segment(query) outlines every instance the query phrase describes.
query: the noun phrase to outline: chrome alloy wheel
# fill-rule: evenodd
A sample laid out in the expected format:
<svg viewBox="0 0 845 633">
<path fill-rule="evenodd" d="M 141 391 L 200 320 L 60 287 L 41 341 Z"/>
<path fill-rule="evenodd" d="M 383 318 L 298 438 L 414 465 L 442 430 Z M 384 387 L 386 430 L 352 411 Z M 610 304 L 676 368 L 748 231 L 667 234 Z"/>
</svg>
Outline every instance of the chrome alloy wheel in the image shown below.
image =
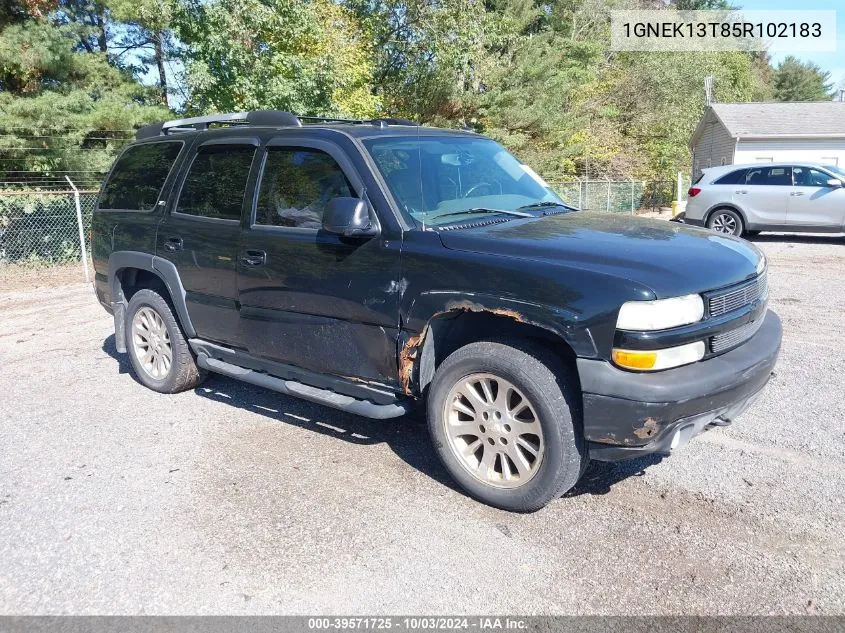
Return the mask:
<svg viewBox="0 0 845 633">
<path fill-rule="evenodd" d="M 139 364 L 145 373 L 156 380 L 163 380 L 168 374 L 172 365 L 173 353 L 171 342 L 167 329 L 160 314 L 152 308 L 145 306 L 138 310 L 132 319 L 132 343 L 135 356 Z"/>
<path fill-rule="evenodd" d="M 712 225 L 712 230 L 719 232 L 732 235 L 736 234 L 737 224 L 736 218 L 729 214 L 721 213 L 714 218 Z"/>
<path fill-rule="evenodd" d="M 452 387 L 445 402 L 444 425 L 451 450 L 465 469 L 482 483 L 501 488 L 514 488 L 524 485 L 534 477 L 542 462 L 544 451 L 543 434 L 539 419 L 533 406 L 526 396 L 510 382 L 496 375 L 479 373 L 464 377 Z"/>
</svg>

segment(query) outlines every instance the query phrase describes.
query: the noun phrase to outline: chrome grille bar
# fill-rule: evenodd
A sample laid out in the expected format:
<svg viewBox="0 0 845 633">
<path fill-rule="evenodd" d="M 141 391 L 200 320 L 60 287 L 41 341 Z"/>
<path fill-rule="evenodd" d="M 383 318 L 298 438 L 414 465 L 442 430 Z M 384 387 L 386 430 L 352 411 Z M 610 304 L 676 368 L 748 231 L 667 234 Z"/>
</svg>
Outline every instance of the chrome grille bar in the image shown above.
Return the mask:
<svg viewBox="0 0 845 633">
<path fill-rule="evenodd" d="M 768 292 L 767 283 L 767 273 L 765 272 L 749 283 L 739 288 L 732 289 L 720 294 L 715 295 L 710 297 L 708 303 L 709 313 L 711 317 L 719 316 L 753 303 L 759 299 L 766 297 Z"/>
<path fill-rule="evenodd" d="M 712 353 L 720 353 L 737 346 L 741 344 L 753 336 L 762 324 L 764 319 L 762 316 L 760 318 L 725 333 L 714 336 L 710 339 L 710 347 Z"/>
</svg>

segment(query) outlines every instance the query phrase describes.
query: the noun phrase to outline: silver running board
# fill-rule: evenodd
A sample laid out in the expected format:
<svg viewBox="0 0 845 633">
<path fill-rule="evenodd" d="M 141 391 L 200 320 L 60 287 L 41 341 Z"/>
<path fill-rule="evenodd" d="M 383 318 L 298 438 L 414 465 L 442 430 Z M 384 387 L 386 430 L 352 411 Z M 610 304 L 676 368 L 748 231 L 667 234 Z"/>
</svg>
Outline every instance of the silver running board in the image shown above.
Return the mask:
<svg viewBox="0 0 845 633">
<path fill-rule="evenodd" d="M 412 404 L 408 401 L 385 404 L 378 404 L 365 400 L 361 400 L 329 390 L 314 387 L 294 381 L 287 380 L 211 358 L 201 352 L 197 357 L 197 364 L 202 368 L 281 393 L 369 418 L 384 419 L 399 417 L 408 413 Z"/>
</svg>

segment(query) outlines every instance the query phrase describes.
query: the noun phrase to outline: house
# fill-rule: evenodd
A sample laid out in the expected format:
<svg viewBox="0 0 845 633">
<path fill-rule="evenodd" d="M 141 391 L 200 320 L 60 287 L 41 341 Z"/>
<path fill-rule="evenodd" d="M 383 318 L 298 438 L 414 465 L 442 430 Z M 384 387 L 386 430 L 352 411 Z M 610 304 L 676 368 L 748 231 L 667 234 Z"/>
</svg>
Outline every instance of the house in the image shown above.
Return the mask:
<svg viewBox="0 0 845 633">
<path fill-rule="evenodd" d="M 706 167 L 728 164 L 757 163 L 790 160 L 845 166 L 845 102 L 805 102 L 712 104 L 705 111 L 689 143 L 692 154 L 692 166 L 693 178 L 697 178 Z"/>
</svg>

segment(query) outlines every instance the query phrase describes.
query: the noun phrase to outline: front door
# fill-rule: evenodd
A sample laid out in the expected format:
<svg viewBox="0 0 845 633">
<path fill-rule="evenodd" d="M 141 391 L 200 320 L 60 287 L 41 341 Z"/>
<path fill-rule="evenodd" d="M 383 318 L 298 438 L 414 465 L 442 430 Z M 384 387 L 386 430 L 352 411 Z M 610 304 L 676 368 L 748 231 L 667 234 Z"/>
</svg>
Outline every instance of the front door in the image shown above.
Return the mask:
<svg viewBox="0 0 845 633">
<path fill-rule="evenodd" d="M 362 180 L 344 154 L 332 143 L 323 140 L 286 138 L 268 142 L 254 210 L 241 238 L 238 280 L 242 339 L 251 354 L 316 372 L 390 384 L 398 384 L 396 348 L 400 292 L 399 263 L 401 239 L 390 239 L 384 234 L 374 238 L 345 238 L 321 230 L 322 214 L 332 197 L 362 197 Z"/>
<path fill-rule="evenodd" d="M 747 169 L 744 183 L 735 186 L 734 200 L 743 211 L 749 224 L 774 227 L 786 225 L 787 210 L 792 186 L 791 167 L 787 166 L 761 166 Z"/>
<path fill-rule="evenodd" d="M 252 162 L 257 148 L 249 142 L 219 144 L 213 141 L 198 147 L 170 212 L 159 227 L 156 254 L 172 262 L 176 267 L 185 290 L 188 312 L 198 336 L 203 339 L 228 344 L 238 345 L 237 263 L 241 216 Z"/>
<path fill-rule="evenodd" d="M 789 203 L 787 219 L 790 226 L 827 231 L 841 231 L 845 222 L 845 190 L 841 187 L 831 187 L 826 184 L 829 180 L 838 178 L 820 170 L 804 166 L 795 166 L 793 170 L 794 184 Z"/>
</svg>

